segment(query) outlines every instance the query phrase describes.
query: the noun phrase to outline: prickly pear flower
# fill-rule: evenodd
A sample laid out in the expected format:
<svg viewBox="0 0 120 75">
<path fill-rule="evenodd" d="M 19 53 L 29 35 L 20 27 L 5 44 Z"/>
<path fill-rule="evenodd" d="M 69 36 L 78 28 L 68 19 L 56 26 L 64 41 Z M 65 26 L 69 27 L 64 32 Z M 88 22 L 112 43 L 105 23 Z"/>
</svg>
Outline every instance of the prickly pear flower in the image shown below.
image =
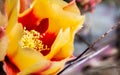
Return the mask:
<svg viewBox="0 0 120 75">
<path fill-rule="evenodd" d="M 10 15 L 9 18 L 9 22 L 7 27 L 6 30 L 7 35 L 9 39 L 9 43 L 7 51 L 7 57 L 4 63 L 5 63 L 4 68 L 7 74 L 12 75 L 17 75 L 15 74 L 22 75 L 28 75 L 26 74 L 35 75 L 54 75 L 58 73 L 63 67 L 66 61 L 70 59 L 73 53 L 74 48 L 73 44 L 74 40 L 74 35 L 77 30 L 81 28 L 84 20 L 84 16 L 81 16 L 79 11 L 74 0 L 69 3 L 66 2 L 62 0 L 33 0 L 29 8 L 28 8 L 21 13 L 19 13 L 19 0 L 12 0 L 12 2 L 9 1 L 11 0 L 7 0 L 6 4 L 8 4 L 7 7 L 8 14 Z"/>
</svg>

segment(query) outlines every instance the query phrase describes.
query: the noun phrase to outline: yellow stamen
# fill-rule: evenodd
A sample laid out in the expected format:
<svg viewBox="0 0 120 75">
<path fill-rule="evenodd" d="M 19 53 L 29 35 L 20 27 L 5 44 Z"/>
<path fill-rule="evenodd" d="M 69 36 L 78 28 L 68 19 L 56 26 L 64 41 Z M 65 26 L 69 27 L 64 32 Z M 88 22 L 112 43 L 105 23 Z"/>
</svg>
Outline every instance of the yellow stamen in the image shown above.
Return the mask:
<svg viewBox="0 0 120 75">
<path fill-rule="evenodd" d="M 40 39 L 40 35 L 41 37 L 40 33 L 34 30 L 29 31 L 24 28 L 23 38 L 22 36 L 21 41 L 22 42 L 20 42 L 22 46 L 22 48 L 30 48 L 34 49 L 38 51 L 46 50 L 50 50 L 49 49 L 46 44 L 45 46 Z"/>
</svg>

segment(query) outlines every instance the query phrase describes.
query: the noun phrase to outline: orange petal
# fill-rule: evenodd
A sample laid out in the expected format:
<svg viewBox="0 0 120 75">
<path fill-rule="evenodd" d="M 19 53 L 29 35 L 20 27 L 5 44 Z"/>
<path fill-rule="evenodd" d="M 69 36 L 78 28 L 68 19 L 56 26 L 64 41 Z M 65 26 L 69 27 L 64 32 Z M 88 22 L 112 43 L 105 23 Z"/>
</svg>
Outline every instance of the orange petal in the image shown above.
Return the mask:
<svg viewBox="0 0 120 75">
<path fill-rule="evenodd" d="M 5 71 L 7 75 L 16 75 L 19 71 L 19 69 L 13 64 L 8 60 L 5 59 L 3 69 L 4 67 L 4 71 Z"/>
<path fill-rule="evenodd" d="M 27 30 L 31 30 L 36 28 L 38 21 L 39 23 L 40 18 L 39 18 L 36 16 L 34 14 L 32 9 L 29 9 L 24 12 L 25 13 L 20 14 L 18 19 L 19 23 L 20 23 L 24 26 L 22 27 L 26 27 Z"/>
<path fill-rule="evenodd" d="M 23 26 L 24 27 L 28 30 L 33 30 L 33 29 L 41 33 L 41 34 L 45 32 L 48 28 L 49 23 L 49 19 L 47 18 L 45 18 L 43 19 L 37 16 L 36 17 L 36 13 L 35 15 L 32 8 L 31 8 L 27 10 L 21 14 L 19 14 L 18 22 L 22 24 Z"/>
</svg>

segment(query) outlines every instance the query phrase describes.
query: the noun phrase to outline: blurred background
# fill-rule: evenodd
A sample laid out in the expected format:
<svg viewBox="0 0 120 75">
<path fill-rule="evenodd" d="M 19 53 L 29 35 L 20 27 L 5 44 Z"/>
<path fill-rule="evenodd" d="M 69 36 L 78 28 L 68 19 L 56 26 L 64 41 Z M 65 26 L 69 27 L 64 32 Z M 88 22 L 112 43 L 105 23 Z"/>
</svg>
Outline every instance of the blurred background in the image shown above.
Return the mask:
<svg viewBox="0 0 120 75">
<path fill-rule="evenodd" d="M 100 1 L 100 0 L 91 0 L 89 0 L 94 2 L 92 4 L 91 2 L 91 8 L 89 7 L 87 8 L 92 10 L 88 10 L 80 6 L 79 5 L 80 11 L 82 8 L 82 12 L 85 16 L 85 20 L 84 27 L 80 30 L 77 32 L 75 39 L 75 48 L 76 52 L 74 53 L 76 56 L 80 53 L 76 51 L 82 51 L 88 46 L 93 43 L 96 39 L 101 36 L 106 32 L 114 25 L 120 20 L 120 1 L 118 0 L 101 0 L 102 1 L 98 3 L 95 3 L 95 1 Z M 116 31 L 114 34 L 110 34 L 116 36 Z M 109 43 L 112 39 L 108 41 Z M 116 39 L 116 38 L 112 38 L 114 39 Z M 81 1 L 83 0 L 79 0 Z M 111 39 L 112 37 L 113 37 L 112 35 Z M 113 42 L 115 42 L 114 40 Z"/>
<path fill-rule="evenodd" d="M 94 45 L 93 48 L 88 49 L 89 52 L 80 57 L 81 58 L 88 54 L 88 56 L 84 59 L 82 59 L 87 61 L 81 61 L 74 60 L 77 61 L 74 65 L 78 65 L 76 66 L 74 66 L 75 70 L 73 72 L 73 70 L 68 73 L 63 73 L 63 75 L 100 75 L 120 75 L 120 61 L 119 63 L 120 57 L 120 26 L 119 28 L 120 22 L 120 0 L 76 0 L 77 4 L 81 11 L 82 9 L 82 14 L 86 15 L 85 16 L 85 20 L 84 27 L 81 29 L 76 33 L 74 45 L 75 45 L 75 50 L 74 55 L 79 57 L 86 49 L 92 45 Z M 97 54 L 97 51 L 101 51 L 99 50 L 104 49 L 104 51 L 102 52 Z M 117 26 L 114 28 L 115 25 L 119 25 Z M 110 46 L 109 47 L 105 48 L 106 46 Z M 87 60 L 90 56 L 91 58 Z M 82 62 L 83 62 L 85 63 L 83 64 Z M 71 67 L 72 68 L 74 67 L 73 66 Z M 93 55 L 96 54 L 98 55 Z M 106 35 L 103 35 L 104 34 Z"/>
</svg>

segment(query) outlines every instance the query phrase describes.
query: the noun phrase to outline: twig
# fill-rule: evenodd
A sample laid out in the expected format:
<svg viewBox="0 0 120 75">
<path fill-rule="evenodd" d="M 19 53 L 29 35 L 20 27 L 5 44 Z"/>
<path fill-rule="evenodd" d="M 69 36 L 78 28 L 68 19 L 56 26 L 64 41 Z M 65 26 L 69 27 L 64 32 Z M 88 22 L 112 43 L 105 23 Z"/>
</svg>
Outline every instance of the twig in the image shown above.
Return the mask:
<svg viewBox="0 0 120 75">
<path fill-rule="evenodd" d="M 119 26 L 120 26 L 120 22 L 116 23 L 118 24 L 112 26 L 110 29 L 101 36 L 94 42 L 86 49 L 82 52 L 79 56 L 72 60 L 67 62 L 67 66 L 63 69 L 56 75 L 59 75 L 63 73 L 61 72 L 63 72 L 75 63 L 83 59 L 80 58 L 87 52 L 88 52 L 89 49 L 94 48 L 95 44 L 101 40 L 106 36 L 109 34 L 107 33 L 109 33 Z"/>
</svg>

